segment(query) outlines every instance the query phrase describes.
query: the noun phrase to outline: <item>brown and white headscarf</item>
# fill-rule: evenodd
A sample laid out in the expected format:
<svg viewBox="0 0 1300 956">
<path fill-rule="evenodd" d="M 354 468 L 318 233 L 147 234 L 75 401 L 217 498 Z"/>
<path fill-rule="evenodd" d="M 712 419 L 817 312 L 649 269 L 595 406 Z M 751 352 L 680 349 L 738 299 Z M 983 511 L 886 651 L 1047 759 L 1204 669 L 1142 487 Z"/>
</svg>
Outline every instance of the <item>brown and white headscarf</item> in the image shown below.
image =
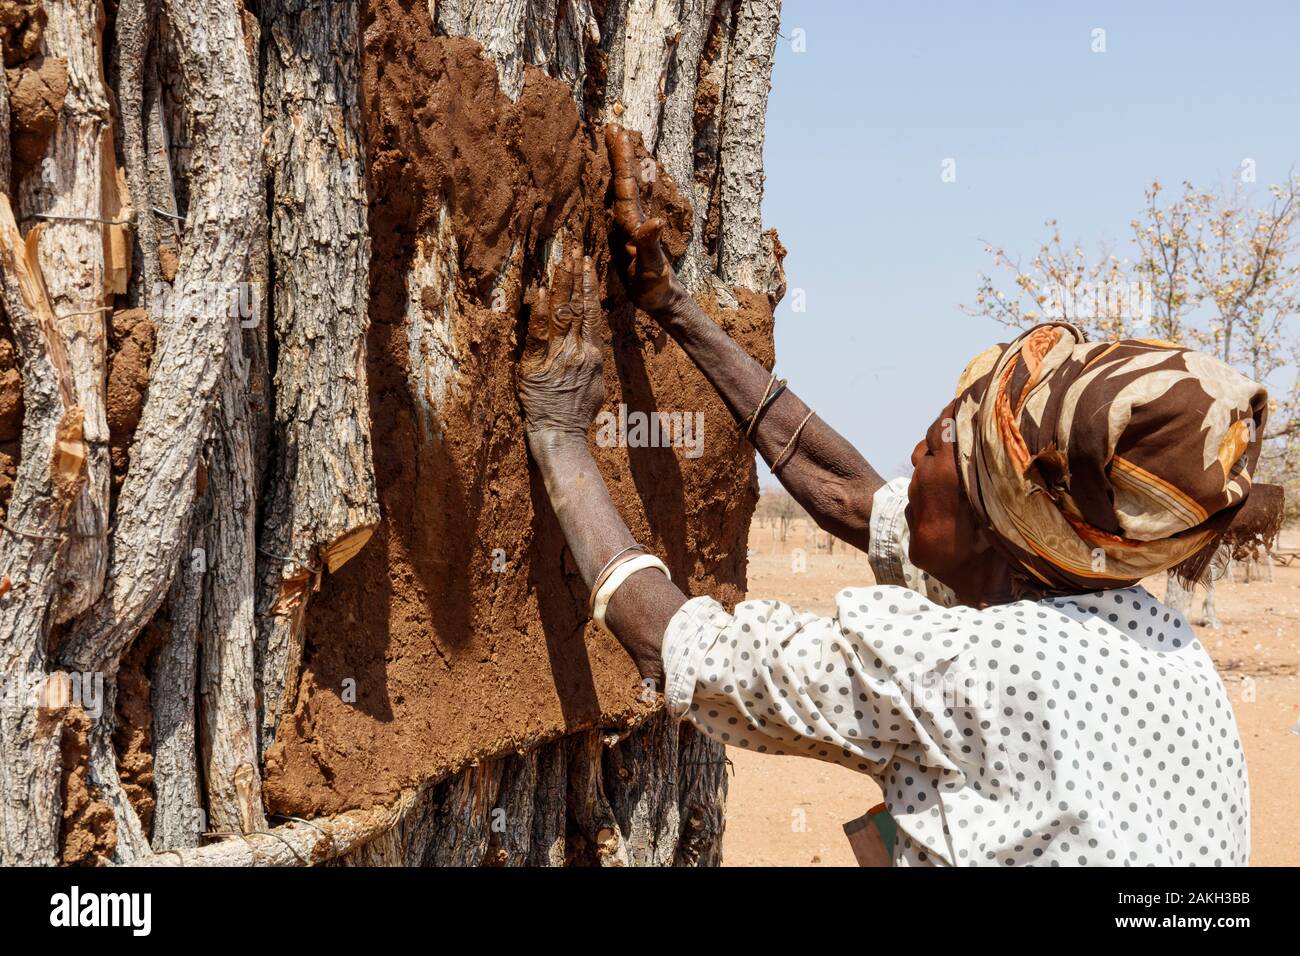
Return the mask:
<svg viewBox="0 0 1300 956">
<path fill-rule="evenodd" d="M 972 507 L 1016 568 L 1020 589 L 1052 594 L 1127 586 L 1192 558 L 1218 536 L 1225 521 L 1249 493 L 1267 414 L 1267 390 L 1216 358 L 1162 341 L 1145 339 L 1089 343 L 1072 324 L 1054 323 L 1036 326 L 1008 345 L 994 346 L 971 361 L 958 384 L 955 429 L 960 473 Z"/>
</svg>

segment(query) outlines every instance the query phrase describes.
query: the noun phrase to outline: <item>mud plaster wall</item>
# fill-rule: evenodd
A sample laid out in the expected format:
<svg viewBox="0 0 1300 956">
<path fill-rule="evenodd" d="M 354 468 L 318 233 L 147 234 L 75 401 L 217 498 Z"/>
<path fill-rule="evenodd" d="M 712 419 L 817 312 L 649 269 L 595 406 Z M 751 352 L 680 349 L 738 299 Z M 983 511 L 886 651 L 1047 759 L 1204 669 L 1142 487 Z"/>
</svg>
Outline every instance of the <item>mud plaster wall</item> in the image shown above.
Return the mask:
<svg viewBox="0 0 1300 956">
<path fill-rule="evenodd" d="M 456 771 L 476 758 L 521 749 L 586 726 L 623 723 L 645 712 L 637 673 L 620 647 L 583 621 L 586 595 L 538 479 L 530 472 L 512 378 L 522 330 L 521 301 L 530 301 L 541 276 L 546 242 L 561 233 L 596 257 L 612 322 L 605 359 L 607 409 L 704 412 L 704 451 L 694 460 L 675 448 L 595 449 L 615 503 L 637 539 L 664 557 L 684 589 L 732 604 L 745 592 L 746 532 L 758 491 L 752 453 L 738 438 L 729 413 L 678 347 L 644 317 L 633 317 L 616 276 L 608 280 L 607 161 L 598 131 L 581 125 L 569 88 L 530 67 L 518 103 L 498 93 L 495 67 L 470 40 L 434 36 L 425 3 L 374 0 L 364 15 L 363 83 L 372 240 L 369 369 L 374 445 L 384 521 L 367 547 L 315 594 L 307 616 L 304 663 L 293 704 L 266 759 L 265 793 L 271 812 L 309 816 L 387 802 L 402 788 Z M 706 308 L 752 355 L 772 364 L 771 306 L 765 296 L 739 291 L 740 309 Z M 675 255 L 683 251 L 690 211 L 661 171 L 648 203 L 670 223 L 666 242 Z"/>
</svg>

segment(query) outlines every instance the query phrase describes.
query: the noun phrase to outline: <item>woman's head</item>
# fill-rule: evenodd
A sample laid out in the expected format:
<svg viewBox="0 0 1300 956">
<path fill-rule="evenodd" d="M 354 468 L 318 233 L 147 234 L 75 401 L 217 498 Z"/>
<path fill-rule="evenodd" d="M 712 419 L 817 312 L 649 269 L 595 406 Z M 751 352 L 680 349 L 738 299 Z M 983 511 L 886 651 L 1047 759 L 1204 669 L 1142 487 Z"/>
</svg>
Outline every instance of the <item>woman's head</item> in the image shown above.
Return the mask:
<svg viewBox="0 0 1300 956">
<path fill-rule="evenodd" d="M 998 346 L 976 357 L 961 378 L 956 399 L 941 413 L 915 451 L 909 514 L 913 562 L 941 579 L 967 601 L 971 590 L 956 579 L 989 586 L 1009 577 L 1014 593 L 1071 593 L 1126 585 L 1184 562 L 1213 542 L 1247 496 L 1263 430 L 1267 396 L 1264 389 L 1214 358 L 1161 342 L 1142 340 L 1087 344 L 1073 326 L 1053 323 L 1030 330 L 1008 346 Z"/>
</svg>

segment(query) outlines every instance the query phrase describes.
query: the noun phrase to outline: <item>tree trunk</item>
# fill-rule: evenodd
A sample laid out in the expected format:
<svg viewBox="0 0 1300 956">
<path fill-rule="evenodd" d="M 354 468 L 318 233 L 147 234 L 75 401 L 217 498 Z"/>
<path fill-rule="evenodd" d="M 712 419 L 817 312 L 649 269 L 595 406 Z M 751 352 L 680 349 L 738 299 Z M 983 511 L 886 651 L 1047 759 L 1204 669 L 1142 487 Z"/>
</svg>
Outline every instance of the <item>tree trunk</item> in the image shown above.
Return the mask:
<svg viewBox="0 0 1300 956">
<path fill-rule="evenodd" d="M 371 448 L 365 344 L 370 254 L 358 96 L 358 3 L 352 0 L 324 5 L 297 0 L 270 0 L 263 8 L 265 64 L 263 98 L 268 124 L 272 200 L 271 259 L 276 277 L 273 300 L 279 360 L 276 372 L 275 441 L 260 559 L 258 608 L 260 640 L 259 685 L 263 699 L 262 744 L 267 748 L 274 738 L 284 687 L 294 685 L 299 662 L 305 606 L 322 570 L 336 571 L 363 546 L 380 518 Z"/>
<path fill-rule="evenodd" d="M 23 241 L 6 197 L 0 197 L 0 255 L 5 309 L 22 362 L 25 415 L 22 459 L 3 528 L 8 542 L 0 554 L 0 581 L 6 590 L 0 609 L 0 659 L 4 667 L 4 696 L 0 703 L 0 809 L 3 832 L 0 864 L 49 864 L 57 860 L 59 749 L 62 723 L 47 699 L 47 629 L 57 601 L 57 555 L 64 538 L 62 528 L 84 481 L 83 411 L 76 403 L 73 367 L 61 338 L 35 247 L 40 233 Z"/>
<path fill-rule="evenodd" d="M 779 18 L 779 0 L 429 0 L 427 7 L 376 1 L 119 0 L 45 0 L 8 72 L 10 97 L 0 95 L 0 256 L 5 314 L 0 345 L 16 354 L 22 381 L 0 378 L 0 406 L 19 409 L 22 446 L 0 456 L 13 466 L 0 547 L 0 864 L 102 861 L 197 865 L 716 865 L 720 860 L 726 780 L 724 749 L 646 705 L 617 727 L 577 722 L 586 729 L 496 751 L 411 783 L 379 804 L 303 820 L 268 811 L 264 783 L 283 760 L 281 737 L 300 728 L 307 649 L 345 634 L 313 635 L 309 612 L 385 525 L 372 429 L 376 371 L 370 313 L 375 296 L 370 224 L 375 211 L 362 92 L 363 56 L 408 56 L 401 36 L 375 37 L 390 15 L 416 19 L 421 31 L 475 41 L 495 67 L 501 93 L 518 102 L 538 69 L 563 83 L 559 95 L 593 131 L 615 119 L 638 131 L 674 191 L 695 211 L 672 254 L 688 288 L 726 311 L 759 301 L 763 359 L 770 361 L 770 310 L 784 292 L 780 244 L 761 228 L 763 126 Z M 539 206 L 493 276 L 475 272 L 478 249 L 453 235 L 454 204 L 478 201 L 450 181 L 441 217 L 418 240 L 400 298 L 412 365 L 401 374 L 419 386 L 424 441 L 438 443 L 446 404 L 477 398 L 445 389 L 461 359 L 436 317 L 460 313 L 471 295 L 513 314 L 564 242 L 605 240 L 599 214 L 562 228 Z M 723 551 L 743 552 L 751 502 L 736 494 L 709 521 Z M 115 312 L 143 309 L 153 352 L 130 353 L 115 339 Z M 612 294 L 616 353 L 641 334 L 633 308 Z M 731 473 L 757 487 L 739 442 L 723 445 Z"/>
<path fill-rule="evenodd" d="M 120 283 L 125 262 L 114 263 L 114 251 L 125 252 L 113 152 L 112 117 L 102 77 L 102 13 L 98 0 L 44 0 L 46 54 L 60 59 L 67 65 L 68 89 L 45 156 L 37 167 L 15 185 L 21 221 L 44 224 L 37 242 L 37 253 L 73 371 L 76 393 L 84 412 L 84 436 L 88 446 L 85 483 L 71 513 L 70 534 L 61 555 L 56 623 L 67 621 L 90 606 L 102 590 L 107 563 L 107 529 L 109 498 L 109 453 L 105 403 L 106 349 L 105 317 L 113 293 L 126 290 Z"/>
</svg>

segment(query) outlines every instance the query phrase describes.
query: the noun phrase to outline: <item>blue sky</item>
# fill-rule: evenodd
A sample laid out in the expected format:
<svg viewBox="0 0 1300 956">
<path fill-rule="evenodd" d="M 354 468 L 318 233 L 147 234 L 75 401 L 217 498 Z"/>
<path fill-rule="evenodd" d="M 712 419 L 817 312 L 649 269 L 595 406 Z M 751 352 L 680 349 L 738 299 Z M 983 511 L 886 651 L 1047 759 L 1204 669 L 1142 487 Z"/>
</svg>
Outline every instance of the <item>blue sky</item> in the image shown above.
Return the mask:
<svg viewBox="0 0 1300 956">
<path fill-rule="evenodd" d="M 1008 337 L 1003 326 L 964 314 L 958 306 L 973 303 L 979 272 L 993 269 L 983 239 L 1028 257 L 1046 235 L 1043 220 L 1057 218 L 1066 241 L 1078 240 L 1091 253 L 1105 240 L 1122 255 L 1147 185 L 1155 178 L 1172 188 L 1188 179 L 1203 187 L 1231 181 L 1246 157 L 1255 160 L 1260 188 L 1300 168 L 1300 81 L 1294 45 L 1300 30 L 1300 7 L 1285 3 L 898 3 L 786 0 L 768 111 L 764 223 L 777 229 L 789 252 L 786 269 L 790 291 L 777 310 L 777 369 L 808 403 L 851 440 L 886 478 L 903 472 L 912 446 L 949 397 L 961 368 L 979 349 Z M 942 163 L 955 159 L 956 183 L 942 182 Z M 1105 53 L 1093 53 L 1093 30 L 1105 29 Z M 807 311 L 792 312 L 794 289 L 803 289 Z M 801 29 L 806 50 L 793 52 Z"/>
</svg>

